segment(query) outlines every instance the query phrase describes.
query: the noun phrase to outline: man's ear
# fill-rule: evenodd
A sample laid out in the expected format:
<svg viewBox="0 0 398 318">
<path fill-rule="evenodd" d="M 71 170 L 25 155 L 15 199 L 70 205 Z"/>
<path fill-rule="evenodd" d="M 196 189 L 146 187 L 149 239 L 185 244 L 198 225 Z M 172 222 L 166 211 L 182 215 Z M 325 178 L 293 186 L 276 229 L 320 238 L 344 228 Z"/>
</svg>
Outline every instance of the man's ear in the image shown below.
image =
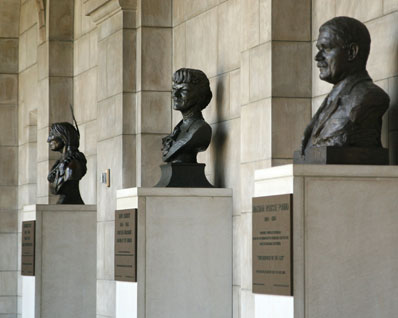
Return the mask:
<svg viewBox="0 0 398 318">
<path fill-rule="evenodd" d="M 349 61 L 353 61 L 357 56 L 359 52 L 359 47 L 357 43 L 351 43 L 348 48 L 348 59 Z"/>
</svg>

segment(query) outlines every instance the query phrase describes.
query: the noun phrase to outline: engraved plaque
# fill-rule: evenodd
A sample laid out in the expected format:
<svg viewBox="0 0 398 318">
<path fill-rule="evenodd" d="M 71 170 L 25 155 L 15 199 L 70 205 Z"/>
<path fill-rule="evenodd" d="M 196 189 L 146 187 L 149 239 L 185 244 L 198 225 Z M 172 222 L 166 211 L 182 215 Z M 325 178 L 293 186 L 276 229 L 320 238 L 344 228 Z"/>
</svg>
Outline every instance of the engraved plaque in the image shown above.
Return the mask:
<svg viewBox="0 0 398 318">
<path fill-rule="evenodd" d="M 34 276 L 35 274 L 35 221 L 23 221 L 22 224 L 22 245 L 21 270 L 21 274 L 25 276 Z"/>
<path fill-rule="evenodd" d="M 253 198 L 252 233 L 252 246 L 253 256 L 252 267 L 253 283 L 252 287 L 253 293 L 278 295 L 293 296 L 292 253 L 292 194 Z"/>
<path fill-rule="evenodd" d="M 135 282 L 137 281 L 136 274 L 136 267 L 137 261 L 136 257 L 137 239 L 137 209 L 130 209 L 128 210 L 117 210 L 115 214 L 115 280 L 120 281 Z"/>
</svg>

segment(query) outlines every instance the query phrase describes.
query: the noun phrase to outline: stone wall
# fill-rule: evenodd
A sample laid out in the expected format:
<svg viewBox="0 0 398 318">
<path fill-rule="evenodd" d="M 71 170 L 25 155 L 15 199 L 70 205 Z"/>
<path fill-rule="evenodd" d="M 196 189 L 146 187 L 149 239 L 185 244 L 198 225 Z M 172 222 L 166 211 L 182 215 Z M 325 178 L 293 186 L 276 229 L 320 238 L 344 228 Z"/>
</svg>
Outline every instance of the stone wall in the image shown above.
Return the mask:
<svg viewBox="0 0 398 318">
<path fill-rule="evenodd" d="M 73 68 L 73 102 L 75 115 L 81 135 L 80 140 L 80 151 L 85 154 L 87 161 L 87 174 L 82 180 L 80 184 L 81 193 L 83 201 L 87 204 L 96 204 L 97 200 L 97 143 L 98 139 L 97 126 L 97 53 L 98 39 L 96 26 L 91 17 L 84 15 L 83 4 L 83 0 L 75 0 L 74 9 Z"/>
<path fill-rule="evenodd" d="M 21 4 L 21 15 L 19 23 L 19 75 L 18 98 L 18 122 L 19 158 L 18 177 L 19 183 L 18 195 L 19 200 L 18 207 L 21 210 L 23 206 L 36 200 L 36 189 L 37 149 L 36 143 L 37 137 L 37 110 L 39 102 L 37 55 L 38 36 L 37 17 L 32 11 L 36 13 L 35 1 L 30 0 Z"/>
<path fill-rule="evenodd" d="M 396 114 L 398 87 L 397 81 L 398 53 L 397 28 L 398 0 L 361 1 L 327 0 L 274 1 L 270 0 L 173 0 L 173 72 L 182 66 L 202 69 L 210 79 L 213 96 L 213 101 L 204 112 L 205 119 L 213 125 L 213 140 L 209 150 L 199 158 L 207 164 L 206 173 L 216 186 L 231 187 L 234 191 L 234 317 L 254 318 L 254 299 L 251 288 L 251 199 L 253 192 L 253 175 L 255 170 L 291 162 L 293 151 L 299 147 L 302 134 L 313 113 L 317 110 L 331 86 L 320 81 L 313 57 L 317 54 L 315 45 L 319 26 L 328 19 L 338 15 L 354 16 L 367 24 L 372 37 L 372 47 L 368 65 L 370 74 L 378 84 L 388 92 L 392 100 L 390 110 L 385 119 L 383 129 L 383 145 L 391 147 L 391 159 L 396 162 L 397 125 Z M 181 118 L 173 113 L 173 125 Z"/>
<path fill-rule="evenodd" d="M 32 204 L 36 202 L 37 188 L 37 168 L 39 159 L 37 151 L 38 115 L 38 108 L 40 103 L 39 72 L 38 64 L 39 26 L 36 4 L 34 0 L 28 0 L 26 1 L 15 1 L 20 3 L 20 15 L 18 15 L 19 31 L 19 44 L 18 71 L 19 75 L 18 88 L 18 146 L 19 151 L 18 164 L 18 235 L 19 242 L 21 239 L 21 214 L 24 206 L 28 204 Z M 18 314 L 21 315 L 21 300 L 22 291 L 21 276 L 18 274 Z M 20 248 L 18 248 L 18 267 L 20 270 Z"/>
<path fill-rule="evenodd" d="M 94 87 L 94 107 L 97 120 L 95 132 L 96 142 L 97 166 L 96 172 L 97 178 L 95 182 L 97 194 L 97 288 L 97 317 L 115 317 L 115 289 L 113 255 L 114 251 L 114 223 L 116 204 L 116 190 L 126 187 L 135 186 L 136 169 L 135 142 L 135 53 L 135 3 L 127 3 L 128 7 L 123 7 L 116 1 L 103 1 L 99 4 L 92 0 L 83 2 L 81 15 L 91 15 L 82 19 L 90 18 L 96 27 L 96 45 L 97 55 Z M 99 175 L 107 169 L 110 169 L 110 188 L 99 182 Z M 93 94 L 89 89 L 86 94 Z M 84 90 L 83 85 L 79 89 Z"/>
<path fill-rule="evenodd" d="M 37 203 L 50 204 L 56 202 L 57 197 L 52 195 L 47 178 L 48 172 L 52 166 L 59 157 L 59 153 L 50 151 L 48 146 L 47 139 L 49 131 L 49 127 L 54 123 L 59 122 L 72 122 L 70 107 L 73 102 L 73 71 L 74 3 L 71 1 L 66 1 L 60 2 L 54 1 L 34 0 L 35 10 L 28 13 L 39 17 L 38 26 L 38 38 L 37 57 L 39 96 L 37 107 L 38 120 L 37 127 L 37 186 L 36 191 L 37 199 Z"/>
<path fill-rule="evenodd" d="M 0 313 L 9 314 L 15 316 L 17 313 L 17 299 L 18 289 L 17 279 L 18 261 L 17 247 L 18 237 L 17 232 L 18 180 L 18 47 L 19 27 L 18 22 L 20 11 L 20 5 L 19 0 L 8 0 L 3 2 L 0 8 L 0 256 Z"/>
</svg>

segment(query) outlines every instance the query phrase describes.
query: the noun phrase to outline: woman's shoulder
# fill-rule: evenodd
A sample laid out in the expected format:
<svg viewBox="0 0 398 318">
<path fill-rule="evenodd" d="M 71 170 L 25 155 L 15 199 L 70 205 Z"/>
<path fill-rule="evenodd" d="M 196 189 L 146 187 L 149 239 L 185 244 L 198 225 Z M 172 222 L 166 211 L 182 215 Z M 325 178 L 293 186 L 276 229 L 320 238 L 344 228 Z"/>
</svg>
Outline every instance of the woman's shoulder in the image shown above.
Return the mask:
<svg viewBox="0 0 398 318">
<path fill-rule="evenodd" d="M 190 129 L 190 130 L 194 129 L 199 130 L 211 130 L 211 126 L 203 119 L 197 119 L 191 124 Z"/>
</svg>

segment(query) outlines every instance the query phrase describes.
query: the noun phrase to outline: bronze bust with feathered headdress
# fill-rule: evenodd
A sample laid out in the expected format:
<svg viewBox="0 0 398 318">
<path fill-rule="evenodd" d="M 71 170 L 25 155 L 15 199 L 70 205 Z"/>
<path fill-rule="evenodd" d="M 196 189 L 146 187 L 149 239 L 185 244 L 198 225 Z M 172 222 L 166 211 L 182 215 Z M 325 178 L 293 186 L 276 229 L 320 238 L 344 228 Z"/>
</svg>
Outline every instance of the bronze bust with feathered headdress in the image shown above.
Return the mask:
<svg viewBox="0 0 398 318">
<path fill-rule="evenodd" d="M 83 153 L 78 150 L 79 146 L 80 136 L 79 129 L 73 114 L 73 110 L 71 107 L 72 115 L 75 126 L 67 122 L 55 123 L 51 125 L 47 141 L 51 150 L 60 152 L 61 156 L 52 167 L 47 178 L 50 183 L 53 194 L 60 195 L 57 204 L 84 204 L 79 191 L 79 182 L 86 173 L 87 169 L 86 165 L 87 161 Z"/>
</svg>

